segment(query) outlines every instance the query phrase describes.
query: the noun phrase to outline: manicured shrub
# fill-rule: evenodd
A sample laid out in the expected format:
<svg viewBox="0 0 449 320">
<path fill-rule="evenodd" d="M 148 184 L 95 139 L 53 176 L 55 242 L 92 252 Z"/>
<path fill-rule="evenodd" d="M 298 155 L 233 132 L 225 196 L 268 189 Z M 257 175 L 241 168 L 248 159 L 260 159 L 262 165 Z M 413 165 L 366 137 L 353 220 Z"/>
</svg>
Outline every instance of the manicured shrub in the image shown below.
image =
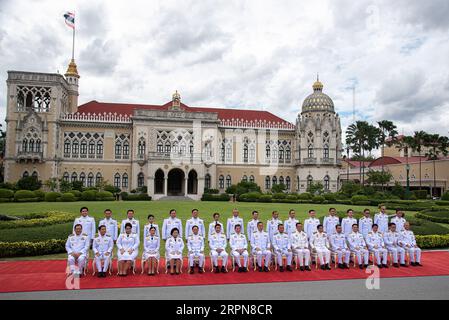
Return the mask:
<svg viewBox="0 0 449 320">
<path fill-rule="evenodd" d="M 81 200 L 86 201 L 95 201 L 96 199 L 97 191 L 93 190 L 86 190 L 88 191 L 83 191 L 81 195 Z"/>
<path fill-rule="evenodd" d="M 120 195 L 122 200 L 127 200 L 127 199 L 129 195 L 127 192 L 121 192 Z"/>
<path fill-rule="evenodd" d="M 62 223 L 71 222 L 75 219 L 75 215 L 70 213 L 57 211 L 51 211 L 44 213 L 35 213 L 24 215 L 19 217 L 23 219 L 20 219 L 8 221 L 2 221 L 0 224 L 0 229 L 11 229 L 32 227 L 36 227 Z"/>
<path fill-rule="evenodd" d="M 65 252 L 65 247 L 66 239 L 53 239 L 44 241 L 36 242 L 30 242 L 26 241 L 20 242 L 0 242 L 0 258 L 8 257 L 29 256 L 35 256 L 40 255 L 53 254 Z"/>
<path fill-rule="evenodd" d="M 286 199 L 287 195 L 283 193 L 274 193 L 272 197 L 274 199 Z M 296 198 L 295 199 L 296 201 Z"/>
<path fill-rule="evenodd" d="M 355 195 L 351 197 L 351 202 L 353 203 L 363 201 L 368 201 L 369 203 L 369 198 L 367 196 L 363 195 Z"/>
<path fill-rule="evenodd" d="M 449 201 L 449 191 L 447 191 L 442 195 L 441 200 Z"/>
<path fill-rule="evenodd" d="M 272 195 L 266 194 L 259 196 L 258 202 L 268 203 L 272 202 Z"/>
<path fill-rule="evenodd" d="M 58 200 L 61 196 L 62 195 L 58 192 L 47 192 L 45 195 L 45 201 L 50 202 L 54 202 L 58 201 Z"/>
<path fill-rule="evenodd" d="M 307 193 L 303 193 L 299 194 L 297 198 L 299 199 L 297 200 L 312 200 L 313 196 L 310 193 L 306 192 Z"/>
<path fill-rule="evenodd" d="M 129 194 L 126 198 L 122 198 L 123 200 L 128 201 L 150 201 L 152 198 L 146 194 Z M 108 201 L 112 201 L 110 200 L 105 200 Z M 107 199 L 109 198 L 104 198 Z"/>
<path fill-rule="evenodd" d="M 13 190 L 5 189 L 0 189 L 0 198 L 9 199 L 14 198 L 14 192 Z"/>
<path fill-rule="evenodd" d="M 229 195 L 225 193 L 221 194 L 208 194 L 204 193 L 201 199 L 203 201 L 228 201 L 230 200 L 230 196 Z"/>
<path fill-rule="evenodd" d="M 290 194 L 286 196 L 286 199 L 291 200 L 297 200 L 297 195 L 293 194 Z"/>
<path fill-rule="evenodd" d="M 427 209 L 422 211 L 415 214 L 415 217 L 422 219 L 439 223 L 442 223 L 449 224 L 449 209 L 440 208 L 436 208 L 434 209 Z"/>
<path fill-rule="evenodd" d="M 449 201 L 439 200 L 440 201 L 435 201 L 435 204 L 439 206 L 448 206 L 449 208 Z"/>
<path fill-rule="evenodd" d="M 326 200 L 325 199 L 324 197 L 320 195 L 317 195 L 313 197 L 312 200 L 313 203 L 322 203 Z"/>
<path fill-rule="evenodd" d="M 35 190 L 34 193 L 35 197 L 39 199 L 39 201 L 44 201 L 45 199 L 45 192 L 41 190 Z"/>
<path fill-rule="evenodd" d="M 336 200 L 336 194 L 332 193 L 327 193 L 323 194 L 323 195 L 325 199 L 326 200 L 330 202 L 335 202 Z"/>
<path fill-rule="evenodd" d="M 107 191 L 101 191 L 96 194 L 97 200 L 104 201 L 111 201 L 110 199 L 114 200 L 114 197 L 112 193 Z"/>
<path fill-rule="evenodd" d="M 60 198 L 60 201 L 63 202 L 75 202 L 76 200 L 76 199 L 73 193 L 69 192 L 65 193 L 64 192 Z"/>
<path fill-rule="evenodd" d="M 417 245 L 421 248 L 425 249 L 438 248 L 445 248 L 449 247 L 449 235 L 416 235 L 416 239 Z"/>
<path fill-rule="evenodd" d="M 19 190 L 15 192 L 14 197 L 15 201 L 18 201 L 28 199 L 36 199 L 36 197 L 33 191 L 27 190 Z"/>
<path fill-rule="evenodd" d="M 256 192 L 248 192 L 250 193 L 245 193 L 240 195 L 238 198 L 239 201 L 250 202 L 254 202 L 258 200 L 260 198 L 261 194 L 262 193 Z"/>
<path fill-rule="evenodd" d="M 67 191 L 73 194 L 75 196 L 76 200 L 80 200 L 82 195 L 82 192 L 78 190 L 69 190 L 71 191 Z"/>
</svg>

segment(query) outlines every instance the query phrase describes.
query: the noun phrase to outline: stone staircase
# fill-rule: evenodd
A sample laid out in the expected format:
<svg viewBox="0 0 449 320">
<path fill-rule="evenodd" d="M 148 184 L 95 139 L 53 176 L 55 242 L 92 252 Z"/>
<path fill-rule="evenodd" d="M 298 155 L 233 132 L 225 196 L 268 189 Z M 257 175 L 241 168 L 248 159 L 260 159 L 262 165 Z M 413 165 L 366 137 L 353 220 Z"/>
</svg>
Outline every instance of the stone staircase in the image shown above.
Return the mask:
<svg viewBox="0 0 449 320">
<path fill-rule="evenodd" d="M 194 200 L 188 197 L 184 196 L 165 196 L 155 201 L 194 201 Z"/>
</svg>

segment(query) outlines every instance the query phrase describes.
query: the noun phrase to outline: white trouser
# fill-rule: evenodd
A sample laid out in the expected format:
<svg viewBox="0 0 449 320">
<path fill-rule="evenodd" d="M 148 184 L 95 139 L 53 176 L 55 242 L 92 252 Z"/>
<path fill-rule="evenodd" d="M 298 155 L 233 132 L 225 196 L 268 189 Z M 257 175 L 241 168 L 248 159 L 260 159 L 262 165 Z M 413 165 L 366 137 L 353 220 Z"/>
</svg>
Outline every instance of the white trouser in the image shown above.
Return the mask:
<svg viewBox="0 0 449 320">
<path fill-rule="evenodd" d="M 318 256 L 321 265 L 328 264 L 329 264 L 330 260 L 330 250 L 326 248 L 315 248 L 315 250 Z"/>
<path fill-rule="evenodd" d="M 345 262 L 343 263 L 349 264 L 350 256 L 350 251 L 346 249 L 342 249 L 338 250 L 333 250 L 332 252 L 337 254 L 338 262 L 340 264 L 342 264 L 343 262 L 342 261 L 344 255 L 344 261 Z"/>
<path fill-rule="evenodd" d="M 192 267 L 194 266 L 195 258 L 199 259 L 198 260 L 199 266 L 202 267 L 204 266 L 204 254 L 197 251 L 193 251 L 195 252 L 189 252 L 188 256 L 189 258 L 189 266 Z"/>
<path fill-rule="evenodd" d="M 400 259 L 400 264 L 405 264 L 405 250 L 401 247 L 393 246 L 389 246 L 391 247 L 387 247 L 387 250 L 392 253 L 394 263 L 398 263 L 398 254 Z"/>
<path fill-rule="evenodd" d="M 248 265 L 248 251 L 246 250 L 243 251 L 242 254 L 241 254 L 235 250 L 234 250 L 230 253 L 232 254 L 234 258 L 234 262 L 236 262 L 237 263 L 239 268 L 242 267 L 241 262 L 240 256 L 242 256 L 244 259 L 244 267 L 246 268 Z"/>
<path fill-rule="evenodd" d="M 381 259 L 380 255 L 382 255 L 382 264 L 387 264 L 387 262 L 388 250 L 384 248 L 376 248 L 378 249 L 372 248 L 370 251 L 374 253 L 377 264 L 381 264 Z"/>
<path fill-rule="evenodd" d="M 94 255 L 96 256 L 94 258 L 95 262 L 98 272 L 105 272 L 107 271 L 109 266 L 110 260 L 111 255 L 110 254 L 107 256 L 104 254 L 107 252 L 102 252 L 104 253 L 100 253 L 99 256 Z M 101 266 L 101 262 L 104 261 L 103 267 Z"/>
<path fill-rule="evenodd" d="M 367 249 L 363 248 L 358 248 L 360 249 L 355 249 L 352 251 L 356 254 L 359 265 L 363 264 L 368 265 L 369 259 L 369 252 Z M 363 263 L 362 260 L 362 254 L 363 256 Z"/>
<path fill-rule="evenodd" d="M 82 274 L 83 273 L 86 261 L 86 256 L 85 254 L 81 254 L 78 258 L 76 258 L 71 255 L 68 256 L 68 263 L 70 268 L 70 272 L 73 273 L 75 272 L 76 268 L 76 263 L 78 263 L 78 269 L 80 274 Z"/>
<path fill-rule="evenodd" d="M 310 252 L 310 250 L 306 248 L 297 248 L 293 250 L 295 255 L 298 256 L 299 264 L 301 266 L 309 266 Z"/>
<path fill-rule="evenodd" d="M 223 262 L 222 265 L 223 267 L 227 265 L 228 255 L 225 250 L 224 250 L 219 253 L 215 250 L 211 250 L 211 254 L 213 262 L 213 264 L 216 268 L 218 265 L 218 258 L 219 256 L 222 257 Z"/>
<path fill-rule="evenodd" d="M 267 267 L 269 266 L 271 259 L 271 251 L 269 250 L 254 250 L 252 255 L 256 255 L 257 264 L 260 268 L 262 265 L 262 258 L 266 259 L 265 260 L 265 265 L 263 266 Z"/>
<path fill-rule="evenodd" d="M 416 262 L 420 263 L 421 257 L 421 249 L 417 247 L 411 247 L 409 248 L 405 247 L 404 249 L 408 251 L 409 253 L 411 262 Z"/>
<path fill-rule="evenodd" d="M 282 256 L 286 256 L 287 258 L 287 265 L 290 266 L 292 261 L 292 252 L 287 249 L 278 249 L 280 250 L 276 250 L 277 259 L 278 261 L 278 265 L 282 267 L 283 265 L 283 261 Z"/>
</svg>

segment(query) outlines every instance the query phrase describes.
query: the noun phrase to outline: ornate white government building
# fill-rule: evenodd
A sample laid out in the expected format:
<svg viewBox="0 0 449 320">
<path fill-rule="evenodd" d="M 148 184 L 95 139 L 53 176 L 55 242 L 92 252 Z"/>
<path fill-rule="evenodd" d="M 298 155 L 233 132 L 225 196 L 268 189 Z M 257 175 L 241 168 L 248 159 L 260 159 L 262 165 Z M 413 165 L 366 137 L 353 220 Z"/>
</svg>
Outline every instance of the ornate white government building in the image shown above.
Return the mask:
<svg viewBox="0 0 449 320">
<path fill-rule="evenodd" d="M 222 192 L 231 185 L 243 180 L 256 182 L 263 191 L 269 191 L 274 184 L 285 184 L 289 192 L 305 192 L 309 183 L 320 181 L 329 191 L 337 191 L 339 183 L 338 178 L 342 148 L 340 120 L 330 97 L 323 93 L 323 84 L 317 80 L 313 85 L 313 92 L 305 99 L 295 124 L 286 121 L 267 111 L 243 110 L 224 108 L 191 107 L 183 103 L 179 93 L 175 92 L 170 101 L 162 105 L 151 105 L 111 103 L 92 101 L 78 106 L 79 76 L 75 62 L 71 60 L 65 76 L 59 74 L 12 71 L 8 71 L 7 88 L 7 143 L 4 161 L 5 169 L 5 181 L 16 181 L 24 176 L 36 176 L 43 181 L 53 178 L 82 182 L 87 188 L 104 179 L 126 192 L 147 185 L 149 195 L 156 199 L 168 196 L 183 196 L 198 200 L 206 188 L 218 189 Z"/>
</svg>

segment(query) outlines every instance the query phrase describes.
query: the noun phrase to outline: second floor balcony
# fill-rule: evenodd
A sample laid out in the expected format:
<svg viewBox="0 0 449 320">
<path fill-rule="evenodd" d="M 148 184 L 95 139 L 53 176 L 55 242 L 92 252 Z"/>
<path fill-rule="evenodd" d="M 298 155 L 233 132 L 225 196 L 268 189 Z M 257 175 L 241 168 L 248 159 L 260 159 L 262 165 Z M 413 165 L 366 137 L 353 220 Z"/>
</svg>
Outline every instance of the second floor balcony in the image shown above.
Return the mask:
<svg viewBox="0 0 449 320">
<path fill-rule="evenodd" d="M 33 162 L 33 163 L 37 162 L 39 163 L 44 162 L 43 152 L 39 151 L 19 151 L 17 155 L 16 161 L 19 162 Z"/>
</svg>

